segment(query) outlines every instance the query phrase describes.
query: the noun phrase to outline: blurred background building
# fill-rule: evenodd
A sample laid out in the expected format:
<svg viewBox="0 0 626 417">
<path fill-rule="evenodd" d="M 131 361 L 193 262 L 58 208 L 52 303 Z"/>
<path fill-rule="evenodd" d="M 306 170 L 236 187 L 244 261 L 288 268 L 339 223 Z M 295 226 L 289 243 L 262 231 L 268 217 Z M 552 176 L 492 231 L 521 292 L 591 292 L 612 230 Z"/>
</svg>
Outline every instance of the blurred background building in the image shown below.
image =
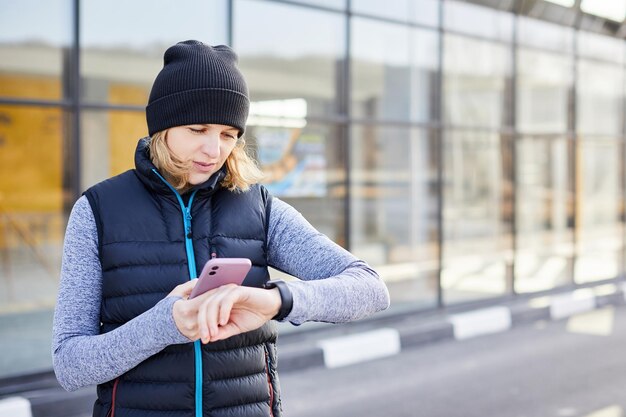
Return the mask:
<svg viewBox="0 0 626 417">
<path fill-rule="evenodd" d="M 0 378 L 51 370 L 50 339 L 65 224 L 74 201 L 92 184 L 133 167 L 136 140 L 147 134 L 144 108 L 152 81 L 161 67 L 163 50 L 177 41 L 192 39 L 232 45 L 238 53 L 253 101 L 246 138 L 267 175 L 267 188 L 298 209 L 315 227 L 375 267 L 390 287 L 393 312 L 416 314 L 462 303 L 486 302 L 617 280 L 625 273 L 625 71 L 626 1 L 622 0 L 290 0 L 107 0 L 0 0 Z"/>
</svg>

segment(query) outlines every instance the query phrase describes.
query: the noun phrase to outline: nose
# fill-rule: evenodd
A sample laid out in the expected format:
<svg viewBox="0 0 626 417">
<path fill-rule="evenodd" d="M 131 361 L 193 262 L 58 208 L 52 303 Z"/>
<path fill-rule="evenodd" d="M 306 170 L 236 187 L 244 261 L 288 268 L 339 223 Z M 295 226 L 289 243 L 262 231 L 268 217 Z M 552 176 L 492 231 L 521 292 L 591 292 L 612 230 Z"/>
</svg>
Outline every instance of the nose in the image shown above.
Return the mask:
<svg viewBox="0 0 626 417">
<path fill-rule="evenodd" d="M 217 159 L 220 155 L 220 145 L 219 134 L 212 132 L 207 132 L 207 134 L 203 136 L 202 149 L 201 147 L 202 152 L 212 159 Z"/>
</svg>

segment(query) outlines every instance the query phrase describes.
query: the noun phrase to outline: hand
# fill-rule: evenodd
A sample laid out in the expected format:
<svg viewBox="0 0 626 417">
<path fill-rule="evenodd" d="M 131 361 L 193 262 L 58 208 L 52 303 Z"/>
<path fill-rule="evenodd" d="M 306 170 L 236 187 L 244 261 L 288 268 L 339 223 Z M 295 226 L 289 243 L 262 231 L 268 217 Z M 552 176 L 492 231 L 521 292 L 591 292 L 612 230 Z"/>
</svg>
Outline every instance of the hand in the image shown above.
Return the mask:
<svg viewBox="0 0 626 417">
<path fill-rule="evenodd" d="M 197 319 L 196 321 L 197 312 L 185 307 L 185 303 L 188 299 L 193 289 L 197 283 L 199 279 L 194 279 L 182 284 L 178 285 L 169 293 L 167 297 L 174 296 L 178 296 L 182 298 L 174 303 L 172 312 L 175 323 L 179 331 L 190 340 L 196 340 L 199 338 L 197 330 Z"/>
<path fill-rule="evenodd" d="M 209 293 L 206 299 L 199 308 L 198 319 L 199 332 L 203 343 L 207 343 L 228 338 L 234 335 L 257 329 L 270 320 L 277 314 L 281 306 L 281 297 L 277 287 L 271 290 L 233 285 L 226 285 L 215 290 L 215 292 Z"/>
<path fill-rule="evenodd" d="M 191 340 L 201 339 L 203 343 L 207 343 L 227 338 L 234 335 L 257 329 L 276 315 L 281 305 L 281 299 L 279 291 L 275 288 L 270 290 L 233 285 L 232 284 L 217 288 L 190 300 L 186 299 L 179 300 L 174 303 L 173 312 L 174 319 L 180 332 Z M 171 292 L 178 291 L 176 295 L 183 293 L 190 293 L 191 289 L 177 287 Z"/>
</svg>

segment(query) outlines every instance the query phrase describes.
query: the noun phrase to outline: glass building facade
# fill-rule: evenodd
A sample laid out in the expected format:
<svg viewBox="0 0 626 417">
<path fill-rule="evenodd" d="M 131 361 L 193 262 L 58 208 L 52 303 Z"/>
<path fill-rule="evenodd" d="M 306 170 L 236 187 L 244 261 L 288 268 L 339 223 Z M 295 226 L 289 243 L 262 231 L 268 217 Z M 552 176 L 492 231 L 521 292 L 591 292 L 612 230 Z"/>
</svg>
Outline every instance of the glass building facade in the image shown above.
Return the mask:
<svg viewBox="0 0 626 417">
<path fill-rule="evenodd" d="M 0 353 L 0 379 L 51 369 L 50 330 L 59 277 L 64 229 L 73 203 L 87 187 L 133 167 L 135 141 L 147 134 L 144 108 L 152 81 L 160 69 L 163 51 L 174 42 L 189 39 L 233 45 L 249 85 L 252 103 L 246 139 L 267 176 L 265 183 L 272 193 L 297 208 L 319 230 L 372 265 L 389 285 L 393 312 L 419 313 L 449 306 L 541 294 L 558 289 L 619 280 L 625 272 L 625 42 L 582 12 L 543 2 L 427 0 L 186 0 L 174 1 L 0 0 Z"/>
</svg>

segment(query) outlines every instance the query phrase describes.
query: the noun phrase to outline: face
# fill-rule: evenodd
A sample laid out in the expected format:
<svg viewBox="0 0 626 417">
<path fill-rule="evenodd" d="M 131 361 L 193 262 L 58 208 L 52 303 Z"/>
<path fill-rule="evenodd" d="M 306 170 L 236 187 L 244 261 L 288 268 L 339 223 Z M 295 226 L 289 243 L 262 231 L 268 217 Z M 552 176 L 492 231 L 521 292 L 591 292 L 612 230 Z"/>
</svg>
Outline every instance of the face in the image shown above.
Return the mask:
<svg viewBox="0 0 626 417">
<path fill-rule="evenodd" d="M 221 168 L 237 143 L 238 129 L 226 125 L 204 124 L 197 124 L 170 128 L 167 133 L 166 142 L 170 150 L 175 156 L 184 161 L 191 161 L 192 165 L 189 177 L 189 184 L 194 185 L 203 183 Z"/>
</svg>

